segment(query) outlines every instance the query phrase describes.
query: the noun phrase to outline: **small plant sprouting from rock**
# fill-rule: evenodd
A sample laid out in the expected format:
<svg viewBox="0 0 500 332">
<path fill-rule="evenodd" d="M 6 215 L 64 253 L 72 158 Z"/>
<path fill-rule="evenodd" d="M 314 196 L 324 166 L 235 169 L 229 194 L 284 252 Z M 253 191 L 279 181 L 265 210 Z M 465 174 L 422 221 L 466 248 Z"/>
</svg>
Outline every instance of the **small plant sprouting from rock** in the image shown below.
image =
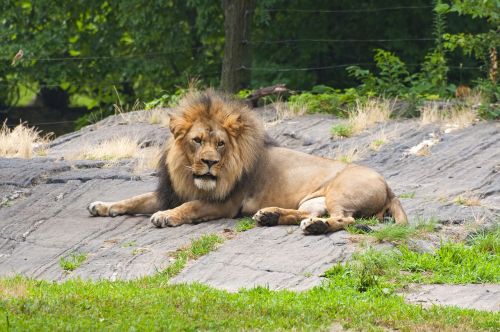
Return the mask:
<svg viewBox="0 0 500 332">
<path fill-rule="evenodd" d="M 68 272 L 73 271 L 79 267 L 80 265 L 84 263 L 87 258 L 87 254 L 83 253 L 73 253 L 68 256 L 60 259 L 59 264 L 60 266 L 63 270 Z"/>
<path fill-rule="evenodd" d="M 243 218 L 239 220 L 235 227 L 235 231 L 238 232 L 244 232 L 251 229 L 255 227 L 255 222 L 253 219 L 249 218 Z"/>
<path fill-rule="evenodd" d="M 128 241 L 124 243 L 120 246 L 123 248 L 133 247 L 137 246 L 137 245 L 136 241 Z"/>
<path fill-rule="evenodd" d="M 356 219 L 356 223 L 353 225 L 349 225 L 346 227 L 346 231 L 352 234 L 362 234 L 371 233 L 372 229 L 368 226 L 374 226 L 378 224 L 379 224 L 379 222 L 377 218 L 373 217 L 374 218 L 362 218 Z"/>
<path fill-rule="evenodd" d="M 473 206 L 480 206 L 481 204 L 479 199 L 472 197 L 457 196 L 453 201 L 454 203 L 458 205 Z"/>
<path fill-rule="evenodd" d="M 408 193 L 404 193 L 400 195 L 399 194 L 399 198 L 406 199 L 413 199 L 415 196 L 415 192 L 406 192 Z"/>
<path fill-rule="evenodd" d="M 216 234 L 207 234 L 209 235 L 204 235 L 197 239 L 193 240 L 190 245 L 184 247 L 179 249 L 170 256 L 175 259 L 173 263 L 168 266 L 161 274 L 164 275 L 168 278 L 170 278 L 180 273 L 185 266 L 188 261 L 192 259 L 196 259 L 209 253 L 217 248 L 219 244 L 223 243 L 224 239 L 220 236 Z"/>
<path fill-rule="evenodd" d="M 331 128 L 331 133 L 333 136 L 340 137 L 348 137 L 352 136 L 353 132 L 352 130 L 352 126 L 348 124 L 338 124 Z"/>
</svg>

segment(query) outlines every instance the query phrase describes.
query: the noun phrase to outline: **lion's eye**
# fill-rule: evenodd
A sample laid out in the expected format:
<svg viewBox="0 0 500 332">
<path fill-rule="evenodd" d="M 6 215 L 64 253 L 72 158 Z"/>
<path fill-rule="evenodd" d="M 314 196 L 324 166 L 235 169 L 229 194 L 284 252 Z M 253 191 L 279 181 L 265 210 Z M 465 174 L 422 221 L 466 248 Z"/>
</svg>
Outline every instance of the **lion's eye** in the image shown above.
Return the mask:
<svg viewBox="0 0 500 332">
<path fill-rule="evenodd" d="M 225 144 L 223 141 L 219 141 L 218 143 L 218 147 L 222 147 L 226 145 Z"/>
<path fill-rule="evenodd" d="M 201 144 L 202 140 L 200 139 L 202 138 L 197 137 L 193 138 L 193 141 L 197 144 Z"/>
</svg>

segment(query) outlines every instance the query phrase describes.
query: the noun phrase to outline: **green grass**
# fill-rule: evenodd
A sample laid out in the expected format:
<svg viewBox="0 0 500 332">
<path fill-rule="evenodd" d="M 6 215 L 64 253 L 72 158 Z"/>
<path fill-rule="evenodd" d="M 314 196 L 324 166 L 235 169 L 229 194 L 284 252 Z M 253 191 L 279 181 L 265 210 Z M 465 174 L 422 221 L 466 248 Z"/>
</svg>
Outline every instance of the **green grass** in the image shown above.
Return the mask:
<svg viewBox="0 0 500 332">
<path fill-rule="evenodd" d="M 190 259 L 193 260 L 205 255 L 214 250 L 220 244 L 224 241 L 223 238 L 216 234 L 210 234 L 208 235 L 204 235 L 197 239 L 193 240 L 189 246 L 180 249 L 171 255 L 174 259 L 175 257 L 175 261 L 166 268 L 161 274 L 163 276 L 168 279 L 180 273 Z"/>
<path fill-rule="evenodd" d="M 326 274 L 326 281 L 323 285 L 304 292 L 272 291 L 262 287 L 231 293 L 198 284 L 169 285 L 167 280 L 182 269 L 188 260 L 198 258 L 214 249 L 223 240 L 217 235 L 206 235 L 173 254 L 175 261 L 164 271 L 155 275 L 131 281 L 103 281 L 94 282 L 77 280 L 55 283 L 18 277 L 0 280 L 0 330 L 100 330 L 107 331 L 130 330 L 140 331 L 161 330 L 327 330 L 337 321 L 345 328 L 366 331 L 396 330 L 407 331 L 449 330 L 478 331 L 485 330 L 496 331 L 500 330 L 500 313 L 484 312 L 437 306 L 426 309 L 419 305 L 407 304 L 397 292 L 409 282 L 467 283 L 488 282 L 500 282 L 500 258 L 498 254 L 498 232 L 482 234 L 471 239 L 469 244 L 444 243 L 434 254 L 416 254 L 402 244 L 393 250 L 382 251 L 369 248 L 357 254 L 350 263 L 334 265 Z"/>
<path fill-rule="evenodd" d="M 235 231 L 238 232 L 243 232 L 254 228 L 255 226 L 255 221 L 252 219 L 247 217 L 239 220 L 235 227 Z"/>
<path fill-rule="evenodd" d="M 352 234 L 366 234 L 366 232 L 365 231 L 361 229 L 356 227 L 356 225 L 360 225 L 373 226 L 380 224 L 379 223 L 378 219 L 374 217 L 370 218 L 359 218 L 355 220 L 355 225 L 349 225 L 346 227 L 346 231 Z"/>
<path fill-rule="evenodd" d="M 68 256 L 60 259 L 59 262 L 60 267 L 65 271 L 73 271 L 79 267 L 80 265 L 84 263 L 87 257 L 87 254 L 83 253 L 73 253 Z"/>
<path fill-rule="evenodd" d="M 342 137 L 348 137 L 352 136 L 353 132 L 352 127 L 348 124 L 340 124 L 333 126 L 331 129 L 331 133 L 333 136 Z"/>
<path fill-rule="evenodd" d="M 124 243 L 120 246 L 123 248 L 133 247 L 137 246 L 137 245 L 136 241 L 128 241 Z"/>
<path fill-rule="evenodd" d="M 400 195 L 399 194 L 399 198 L 406 199 L 413 199 L 415 196 L 415 192 L 406 192 L 408 193 L 404 193 Z"/>
<path fill-rule="evenodd" d="M 395 242 L 407 240 L 411 236 L 415 234 L 415 229 L 411 227 L 404 225 L 388 224 L 390 225 L 385 225 L 379 229 L 375 230 L 371 235 L 379 242 L 385 241 L 390 242 Z"/>
<path fill-rule="evenodd" d="M 382 139 L 375 139 L 370 145 L 371 149 L 374 150 L 378 151 L 385 143 L 386 145 L 386 141 Z"/>
</svg>

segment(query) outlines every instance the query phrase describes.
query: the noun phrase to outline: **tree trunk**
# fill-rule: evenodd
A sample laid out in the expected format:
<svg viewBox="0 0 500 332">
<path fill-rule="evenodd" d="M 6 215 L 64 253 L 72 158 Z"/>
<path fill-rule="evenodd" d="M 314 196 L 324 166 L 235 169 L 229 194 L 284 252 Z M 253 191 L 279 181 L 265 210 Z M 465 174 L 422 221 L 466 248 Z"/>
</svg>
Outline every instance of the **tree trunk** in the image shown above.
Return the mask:
<svg viewBox="0 0 500 332">
<path fill-rule="evenodd" d="M 221 87 L 225 92 L 234 93 L 249 86 L 251 72 L 243 67 L 249 68 L 251 63 L 251 57 L 249 40 L 252 23 L 253 10 L 255 6 L 255 0 L 222 0 L 222 4 L 224 12 L 225 46 L 222 66 Z"/>
</svg>

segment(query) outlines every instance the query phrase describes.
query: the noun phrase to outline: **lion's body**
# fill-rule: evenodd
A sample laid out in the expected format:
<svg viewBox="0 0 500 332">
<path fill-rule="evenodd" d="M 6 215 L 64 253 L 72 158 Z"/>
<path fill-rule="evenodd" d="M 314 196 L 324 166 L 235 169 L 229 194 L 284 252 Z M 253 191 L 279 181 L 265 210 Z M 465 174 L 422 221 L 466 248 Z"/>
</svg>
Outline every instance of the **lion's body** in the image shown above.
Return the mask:
<svg viewBox="0 0 500 332">
<path fill-rule="evenodd" d="M 240 215 L 253 215 L 259 224 L 269 226 L 280 224 L 297 224 L 302 221 L 301 226 L 306 233 L 322 233 L 341 229 L 355 222 L 353 218 L 359 216 L 383 218 L 386 212 L 390 213 L 398 223 L 407 223 L 407 218 L 398 200 L 394 195 L 381 175 L 370 168 L 335 161 L 276 146 L 266 136 L 262 125 L 253 112 L 243 105 L 213 91 L 187 97 L 180 105 L 177 115 L 172 116 L 170 126 L 174 138 L 167 143 L 164 156 L 160 163 L 160 184 L 156 192 L 144 194 L 127 200 L 112 203 L 94 202 L 89 207 L 90 214 L 103 216 L 123 214 L 153 214 L 151 220 L 157 227 L 176 226 L 187 223 L 196 223 L 225 217 L 230 218 Z M 328 214 L 329 218 L 319 218 Z"/>
</svg>

